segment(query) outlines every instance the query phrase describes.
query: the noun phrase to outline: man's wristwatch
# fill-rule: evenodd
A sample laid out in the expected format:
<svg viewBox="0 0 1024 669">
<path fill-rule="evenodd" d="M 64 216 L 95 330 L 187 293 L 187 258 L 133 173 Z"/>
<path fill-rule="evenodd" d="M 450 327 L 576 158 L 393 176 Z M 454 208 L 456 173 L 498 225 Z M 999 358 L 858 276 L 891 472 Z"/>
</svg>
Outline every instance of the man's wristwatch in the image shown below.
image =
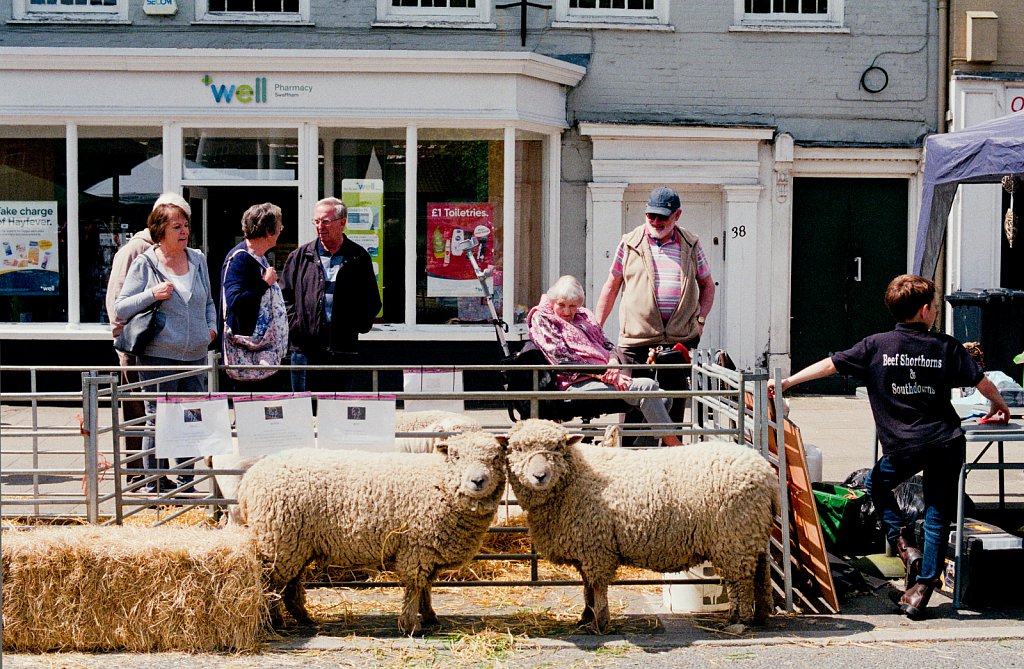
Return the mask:
<svg viewBox="0 0 1024 669">
<path fill-rule="evenodd" d="M 702 315 L 698 315 L 697 319 L 697 323 L 703 326 L 706 322 L 706 318 Z"/>
</svg>

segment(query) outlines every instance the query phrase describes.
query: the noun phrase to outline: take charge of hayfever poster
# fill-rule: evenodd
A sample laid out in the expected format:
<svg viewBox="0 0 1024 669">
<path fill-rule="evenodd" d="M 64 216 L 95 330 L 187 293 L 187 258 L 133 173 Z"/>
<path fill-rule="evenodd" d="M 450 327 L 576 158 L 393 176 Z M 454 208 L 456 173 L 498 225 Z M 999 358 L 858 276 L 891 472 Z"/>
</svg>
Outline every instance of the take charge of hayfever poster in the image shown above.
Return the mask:
<svg viewBox="0 0 1024 669">
<path fill-rule="evenodd" d="M 59 281 L 58 233 L 58 206 L 56 201 L 0 201 L 0 295 L 58 295 Z"/>
<path fill-rule="evenodd" d="M 431 297 L 482 297 L 483 291 L 470 260 L 471 253 L 482 271 L 493 264 L 494 252 L 493 205 L 489 203 L 427 203 L 427 295 Z"/>
</svg>

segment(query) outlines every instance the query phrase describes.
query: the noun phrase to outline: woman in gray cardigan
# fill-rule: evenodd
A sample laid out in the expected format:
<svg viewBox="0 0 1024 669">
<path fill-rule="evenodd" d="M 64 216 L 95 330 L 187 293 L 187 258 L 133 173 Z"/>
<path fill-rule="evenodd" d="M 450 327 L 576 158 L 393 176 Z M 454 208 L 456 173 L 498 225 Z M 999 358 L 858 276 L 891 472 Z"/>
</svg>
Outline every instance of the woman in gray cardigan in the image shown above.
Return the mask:
<svg viewBox="0 0 1024 669">
<path fill-rule="evenodd" d="M 205 366 L 208 345 L 217 336 L 217 317 L 205 258 L 200 251 L 188 248 L 191 209 L 186 200 L 176 193 L 160 195 L 146 223 L 155 244 L 133 262 L 115 304 L 117 317 L 127 320 L 159 301 L 163 302 L 160 308 L 166 319 L 165 326 L 154 338 L 138 358 L 138 366 L 165 366 L 172 365 Z M 206 374 L 200 374 L 156 384 L 156 392 L 166 393 L 207 391 Z M 166 460 L 157 461 L 153 450 L 155 443 L 154 437 L 146 437 L 143 444 L 146 469 L 168 469 Z M 148 492 L 157 492 L 175 487 L 167 478 L 161 476 L 146 483 Z M 139 371 L 140 379 L 150 380 L 169 375 L 168 371 Z M 192 482 L 192 475 L 178 475 L 178 487 L 186 486 Z M 155 415 L 156 401 L 146 400 L 146 412 Z M 188 458 L 178 458 L 177 467 L 192 469 Z"/>
</svg>

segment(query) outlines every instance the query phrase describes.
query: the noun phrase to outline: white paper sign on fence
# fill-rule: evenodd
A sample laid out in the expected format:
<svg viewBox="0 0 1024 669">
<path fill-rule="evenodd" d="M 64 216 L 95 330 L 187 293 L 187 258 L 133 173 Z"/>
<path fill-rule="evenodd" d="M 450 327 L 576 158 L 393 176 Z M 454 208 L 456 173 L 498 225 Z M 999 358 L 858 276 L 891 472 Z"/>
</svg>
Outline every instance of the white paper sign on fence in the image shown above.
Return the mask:
<svg viewBox="0 0 1024 669">
<path fill-rule="evenodd" d="M 184 458 L 228 454 L 232 453 L 231 426 L 226 395 L 216 395 L 206 398 L 158 398 L 156 409 L 156 434 L 155 438 L 156 454 L 157 458 Z"/>
<path fill-rule="evenodd" d="M 318 395 L 318 447 L 330 449 L 355 449 L 379 451 L 393 451 L 395 447 L 395 422 L 396 400 L 394 395 Z"/>
<path fill-rule="evenodd" d="M 461 370 L 447 369 L 405 369 L 404 374 L 404 392 L 444 393 L 463 392 L 463 382 Z M 408 399 L 403 402 L 405 411 L 443 410 L 459 413 L 463 412 L 464 404 L 462 400 L 456 399 L 430 400 Z"/>
<path fill-rule="evenodd" d="M 249 398 L 236 397 L 234 401 L 236 430 L 238 435 L 238 454 L 242 456 L 266 455 L 290 448 L 315 448 L 311 394 L 305 393 L 284 395 L 260 396 Z"/>
</svg>

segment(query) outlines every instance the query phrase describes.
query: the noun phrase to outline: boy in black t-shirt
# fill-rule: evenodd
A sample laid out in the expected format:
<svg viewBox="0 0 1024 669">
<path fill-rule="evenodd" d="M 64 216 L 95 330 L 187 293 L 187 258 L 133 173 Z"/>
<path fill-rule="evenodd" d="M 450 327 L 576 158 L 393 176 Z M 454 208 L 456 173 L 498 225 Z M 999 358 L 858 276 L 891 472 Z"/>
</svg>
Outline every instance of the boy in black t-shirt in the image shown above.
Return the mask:
<svg viewBox="0 0 1024 669">
<path fill-rule="evenodd" d="M 900 608 L 910 619 L 921 619 L 940 573 L 947 539 L 948 523 L 954 513 L 959 472 L 965 456 L 965 437 L 957 414 L 950 401 L 952 388 L 974 385 L 991 402 L 987 418 L 1009 419 L 1009 410 L 995 385 L 989 380 L 960 343 L 948 335 L 929 332 L 936 318 L 937 303 L 935 283 L 923 277 L 903 274 L 890 281 L 884 302 L 898 323 L 893 331 L 869 336 L 851 348 L 824 359 L 782 380 L 782 391 L 801 383 L 839 373 L 852 375 L 865 383 L 883 453 L 865 482 L 891 544 L 895 545 L 907 569 L 907 588 L 898 602 Z M 903 518 L 892 494 L 894 487 L 923 470 L 924 514 L 924 554 L 913 545 L 913 534 L 903 527 Z M 774 392 L 774 383 L 769 381 L 769 393 Z"/>
</svg>

